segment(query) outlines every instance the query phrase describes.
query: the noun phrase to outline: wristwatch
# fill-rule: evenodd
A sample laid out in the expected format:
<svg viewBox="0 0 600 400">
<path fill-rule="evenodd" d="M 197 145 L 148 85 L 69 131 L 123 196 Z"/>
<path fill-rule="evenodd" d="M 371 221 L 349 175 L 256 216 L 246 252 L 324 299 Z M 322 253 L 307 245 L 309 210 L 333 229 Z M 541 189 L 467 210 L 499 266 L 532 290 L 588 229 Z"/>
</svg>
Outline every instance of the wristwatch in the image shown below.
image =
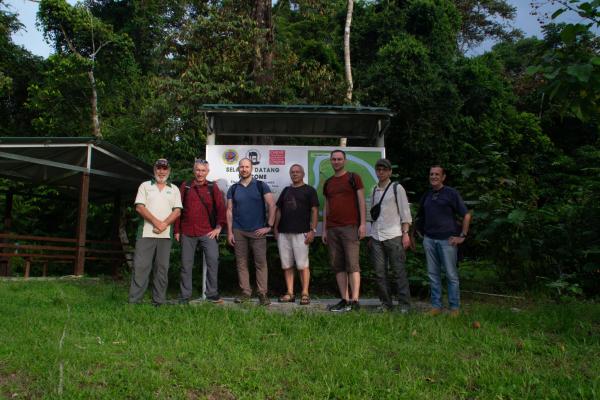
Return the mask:
<svg viewBox="0 0 600 400">
<path fill-rule="evenodd" d="M 466 236 L 468 235 L 463 232 L 461 232 L 459 236 L 459 237 L 464 238 L 468 237 Z"/>
<path fill-rule="evenodd" d="M 315 228 L 316 229 L 311 229 L 312 232 L 316 234 L 317 233 L 317 229 Z"/>
</svg>

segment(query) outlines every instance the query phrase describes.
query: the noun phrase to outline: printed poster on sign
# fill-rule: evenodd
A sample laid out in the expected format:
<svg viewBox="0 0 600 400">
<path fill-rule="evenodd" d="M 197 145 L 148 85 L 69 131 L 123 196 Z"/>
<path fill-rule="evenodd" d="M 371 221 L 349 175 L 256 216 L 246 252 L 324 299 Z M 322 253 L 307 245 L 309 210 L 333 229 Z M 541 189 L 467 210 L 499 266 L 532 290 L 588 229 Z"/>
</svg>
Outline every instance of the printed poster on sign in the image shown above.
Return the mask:
<svg viewBox="0 0 600 400">
<path fill-rule="evenodd" d="M 276 199 L 283 189 L 290 184 L 289 170 L 292 165 L 297 164 L 301 165 L 305 171 L 305 182 L 317 189 L 322 210 L 324 199 L 322 193 L 324 181 L 334 173 L 329 160 L 330 152 L 340 148 L 331 146 L 263 146 L 241 145 L 206 145 L 206 158 L 210 165 L 210 172 L 209 179 L 217 182 L 225 194 L 230 186 L 240 180 L 237 170 L 239 159 L 248 158 L 252 164 L 252 173 L 254 177 L 268 183 Z M 371 197 L 371 190 L 377 182 L 374 165 L 379 158 L 385 157 L 385 147 L 347 147 L 343 149 L 347 156 L 346 169 L 359 175 L 363 181 L 365 188 L 365 198 L 367 202 L 367 211 L 370 207 Z"/>
</svg>

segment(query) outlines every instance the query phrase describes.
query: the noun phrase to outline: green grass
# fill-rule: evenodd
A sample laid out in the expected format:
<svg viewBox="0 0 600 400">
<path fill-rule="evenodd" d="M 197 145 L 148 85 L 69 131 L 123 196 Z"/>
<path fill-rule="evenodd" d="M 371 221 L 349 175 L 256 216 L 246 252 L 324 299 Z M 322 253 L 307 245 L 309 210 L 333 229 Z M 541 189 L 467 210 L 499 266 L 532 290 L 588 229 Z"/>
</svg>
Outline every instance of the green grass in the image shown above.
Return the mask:
<svg viewBox="0 0 600 400">
<path fill-rule="evenodd" d="M 193 306 L 167 306 L 156 309 L 148 305 L 126 305 L 126 287 L 107 282 L 23 281 L 0 281 L 0 397 L 11 398 L 206 399 L 441 399 L 472 398 L 487 399 L 600 398 L 600 305 L 591 303 L 521 305 L 518 313 L 506 304 L 469 303 L 461 317 L 454 319 L 444 316 L 433 318 L 420 314 L 413 315 L 358 313 L 338 315 L 299 312 L 291 314 L 269 312 L 257 307 L 232 308 L 209 305 Z M 480 321 L 481 329 L 473 329 L 472 322 Z"/>
</svg>

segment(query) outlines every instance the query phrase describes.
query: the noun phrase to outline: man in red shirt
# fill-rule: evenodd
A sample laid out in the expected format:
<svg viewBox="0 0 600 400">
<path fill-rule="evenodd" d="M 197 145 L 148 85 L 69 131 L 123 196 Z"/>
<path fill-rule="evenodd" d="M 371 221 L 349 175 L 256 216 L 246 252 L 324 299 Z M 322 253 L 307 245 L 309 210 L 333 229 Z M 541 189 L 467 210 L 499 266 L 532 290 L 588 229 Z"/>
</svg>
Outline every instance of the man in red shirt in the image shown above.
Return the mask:
<svg viewBox="0 0 600 400">
<path fill-rule="evenodd" d="M 323 226 L 322 241 L 328 246 L 330 262 L 332 268 L 336 274 L 336 279 L 341 297 L 341 301 L 329 309 L 334 312 L 344 312 L 359 309 L 360 271 L 359 260 L 360 240 L 366 236 L 366 210 L 363 184 L 359 175 L 345 170 L 346 154 L 341 150 L 333 150 L 330 156 L 330 161 L 335 174 L 325 182 L 323 192 L 326 200 L 323 211 Z M 350 285 L 350 294 L 348 289 Z"/>
<path fill-rule="evenodd" d="M 183 182 L 180 188 L 182 202 L 184 209 L 181 216 L 175 223 L 175 239 L 181 243 L 181 263 L 180 304 L 187 304 L 192 296 L 192 273 L 196 248 L 199 244 L 205 257 L 207 267 L 205 295 L 208 300 L 218 304 L 223 302 L 218 291 L 218 274 L 219 258 L 218 237 L 222 229 L 226 224 L 226 210 L 222 193 L 216 183 L 209 182 L 206 178 L 210 171 L 208 161 L 196 158 L 193 170 L 195 178 L 192 182 Z"/>
</svg>

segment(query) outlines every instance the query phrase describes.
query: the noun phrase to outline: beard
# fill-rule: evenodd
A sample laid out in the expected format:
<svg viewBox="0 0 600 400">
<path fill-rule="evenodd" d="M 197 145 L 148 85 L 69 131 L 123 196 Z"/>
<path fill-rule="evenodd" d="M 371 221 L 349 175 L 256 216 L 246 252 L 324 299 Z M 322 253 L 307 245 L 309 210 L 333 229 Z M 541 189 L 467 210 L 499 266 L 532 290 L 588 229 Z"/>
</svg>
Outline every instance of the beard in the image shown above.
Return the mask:
<svg viewBox="0 0 600 400">
<path fill-rule="evenodd" d="M 162 184 L 166 183 L 169 177 L 170 173 L 169 173 L 164 177 L 162 178 L 158 176 L 159 175 L 155 173 L 154 177 L 157 183 Z"/>
</svg>

